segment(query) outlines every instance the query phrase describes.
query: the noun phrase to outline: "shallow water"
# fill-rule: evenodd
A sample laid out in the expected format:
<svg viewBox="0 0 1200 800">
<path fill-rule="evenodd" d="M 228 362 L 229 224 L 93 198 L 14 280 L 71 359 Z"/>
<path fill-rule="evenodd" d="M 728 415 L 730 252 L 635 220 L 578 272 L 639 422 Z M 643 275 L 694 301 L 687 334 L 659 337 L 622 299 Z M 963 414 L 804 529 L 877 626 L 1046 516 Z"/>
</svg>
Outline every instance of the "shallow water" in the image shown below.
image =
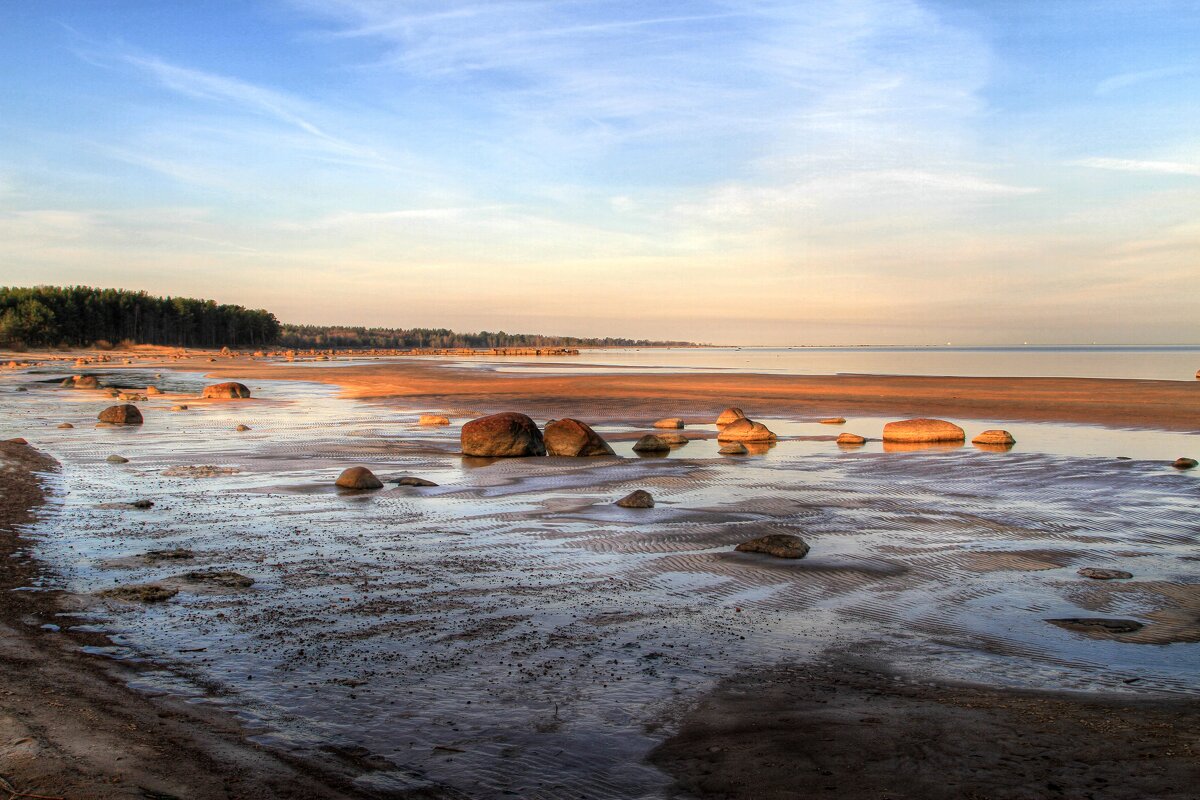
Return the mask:
<svg viewBox="0 0 1200 800">
<path fill-rule="evenodd" d="M 1195 619 L 1200 476 L 1171 469 L 1170 459 L 1200 452 L 1200 435 L 1030 423 L 1005 425 L 1019 441 L 1008 453 L 959 448 L 887 453 L 879 443 L 842 451 L 830 440 L 842 429 L 876 437 L 885 419 L 858 416 L 840 427 L 787 419 L 764 420 L 782 439 L 759 456 L 718 457 L 713 439 L 693 441 L 663 458 L 635 458 L 629 448 L 641 431 L 617 423 L 597 425 L 624 458 L 480 460 L 456 456 L 458 427 L 418 428 L 416 408 L 339 400 L 327 385 L 257 381 L 251 401 L 208 402 L 171 396 L 141 404 L 148 422 L 137 429 L 94 428 L 95 414 L 109 402 L 94 392 L 58 389 L 42 375 L 5 374 L 0 385 L 0 436 L 24 436 L 62 462 L 57 512 L 33 528 L 39 555 L 54 569 L 50 584 L 86 594 L 117 584 L 167 579 L 193 569 L 231 569 L 256 578 L 250 591 L 185 592 L 157 607 L 105 602 L 60 622 L 113 631 L 119 657 L 148 658 L 167 667 L 139 684 L 225 704 L 259 728 L 263 740 L 296 748 L 363 747 L 395 764 L 364 779 L 382 787 L 446 783 L 470 797 L 659 797 L 669 781 L 642 761 L 678 704 L 745 668 L 816 658 L 829 647 L 871 653 L 925 675 L 983 680 L 1002 685 L 1197 693 L 1200 643 L 1141 644 L 1093 638 L 1043 622 L 1060 616 L 1128 616 L 1149 623 L 1142 633 L 1164 632 L 1163 608 Z M 414 474 L 442 484 L 432 489 L 398 488 L 363 494 L 338 492 L 331 481 L 350 464 L 366 464 L 382 477 Z M 808 558 L 791 562 L 732 552 L 735 543 L 769 532 L 800 532 L 813 548 Z M 197 394 L 201 377 L 124 372 L 123 384 Z M 1084 565 L 1121 567 L 1136 574 L 1118 590 L 1074 575 Z M 238 474 L 206 478 L 166 477 L 164 469 L 190 465 L 236 466 Z M 648 488 L 659 503 L 653 510 L 622 510 L 611 503 L 635 488 Z M 177 546 L 194 550 L 194 561 L 146 564 L 138 554 Z M 99 508 L 101 504 L 139 498 L 156 501 L 148 511 Z M 689 425 L 684 434 L 713 436 L 714 426 Z M 971 434 L 993 424 L 957 419 Z M 132 459 L 122 466 L 104 462 L 114 451 Z"/>
</svg>

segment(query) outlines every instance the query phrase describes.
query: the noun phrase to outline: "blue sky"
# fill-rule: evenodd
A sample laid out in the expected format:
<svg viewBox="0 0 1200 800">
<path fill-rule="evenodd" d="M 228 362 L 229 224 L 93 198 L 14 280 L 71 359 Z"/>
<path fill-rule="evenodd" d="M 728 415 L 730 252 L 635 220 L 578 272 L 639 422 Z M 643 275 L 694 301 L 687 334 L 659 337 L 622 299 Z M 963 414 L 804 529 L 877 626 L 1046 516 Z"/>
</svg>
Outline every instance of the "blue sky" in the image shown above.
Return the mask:
<svg viewBox="0 0 1200 800">
<path fill-rule="evenodd" d="M 207 297 L 271 309 L 289 321 L 640 336 L 736 343 L 1194 342 L 1200 340 L 1200 4 L 1156 2 L 712 2 L 273 0 L 258 2 L 48 2 L 8 4 L 0 28 L 0 284 L 83 283 Z"/>
</svg>

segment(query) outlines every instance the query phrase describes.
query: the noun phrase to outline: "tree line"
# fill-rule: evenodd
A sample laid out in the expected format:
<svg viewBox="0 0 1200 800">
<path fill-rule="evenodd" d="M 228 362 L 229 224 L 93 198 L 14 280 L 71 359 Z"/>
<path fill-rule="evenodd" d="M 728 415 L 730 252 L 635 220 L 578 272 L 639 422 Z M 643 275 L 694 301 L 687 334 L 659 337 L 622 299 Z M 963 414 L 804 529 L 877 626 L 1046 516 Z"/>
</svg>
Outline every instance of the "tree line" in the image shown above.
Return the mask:
<svg viewBox="0 0 1200 800">
<path fill-rule="evenodd" d="M 691 343 L 618 338 L 586 338 L 498 332 L 459 333 L 443 328 L 380 328 L 281 324 L 271 312 L 199 299 L 151 296 L 147 292 L 77 286 L 62 287 L 41 286 L 28 288 L 0 286 L 0 347 L 82 347 L 128 343 L 205 348 L 274 346 L 299 349 L 369 349 L 630 346 L 686 345 Z"/>
</svg>

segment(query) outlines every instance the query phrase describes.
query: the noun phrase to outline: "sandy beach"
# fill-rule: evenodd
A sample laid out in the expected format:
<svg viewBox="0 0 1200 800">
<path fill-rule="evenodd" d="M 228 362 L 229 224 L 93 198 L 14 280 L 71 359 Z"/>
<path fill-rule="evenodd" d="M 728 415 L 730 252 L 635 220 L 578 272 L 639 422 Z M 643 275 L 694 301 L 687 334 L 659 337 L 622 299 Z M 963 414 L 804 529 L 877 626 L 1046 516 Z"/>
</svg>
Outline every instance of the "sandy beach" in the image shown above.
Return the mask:
<svg viewBox="0 0 1200 800">
<path fill-rule="evenodd" d="M 5 685 L 0 711 L 13 733 L 0 739 L 0 776 L 22 792 L 60 797 L 971 797 L 1190 798 L 1195 776 L 1197 602 L 1193 537 L 1199 482 L 1160 460 L 1072 457 L 1036 440 L 1063 422 L 1091 432 L 1187 443 L 1199 427 L 1200 382 L 760 375 L 515 375 L 431 360 L 401 359 L 345 366 L 197 356 L 179 361 L 142 350 L 131 364 L 41 366 L 5 373 L 5 430 L 35 446 L 5 444 L 3 547 Z M 589 420 L 622 458 L 478 460 L 460 457 L 457 430 L 467 418 L 501 410 Z M 847 416 L 846 430 L 886 415 L 1029 423 L 1013 452 L 839 450 L 819 417 Z M 120 388 L 157 384 L 165 393 L 139 403 L 148 422 L 135 431 L 93 426 L 103 392 L 58 388 L 56 378 L 84 371 Z M 716 456 L 712 418 L 733 404 L 781 431 L 777 445 L 742 460 Z M 354 463 L 387 477 L 419 475 L 441 485 L 358 494 L 335 491 L 331 479 Z M 814 551 L 795 563 L 733 552 L 733 544 L 766 532 L 801 533 Z M 683 417 L 690 443 L 661 458 L 637 458 L 628 446 L 664 416 Z M 160 605 L 103 599 L 105 587 L 157 583 L 180 591 Z M 1068 630 L 1045 620 L 1089 615 L 1139 620 L 1134 631 Z M 254 579 L 251 589 L 197 587 L 186 571 L 230 570 Z M 200 400 L 200 387 L 218 380 L 244 380 L 255 394 L 246 401 Z M 1091 582 L 1074 574 L 1083 565 L 1130 567 L 1133 582 Z M 655 494 L 656 507 L 637 513 L 611 504 L 636 487 Z M 447 413 L 454 423 L 434 430 L 415 424 L 419 412 Z M 150 554 L 187 550 L 174 564 Z"/>
</svg>

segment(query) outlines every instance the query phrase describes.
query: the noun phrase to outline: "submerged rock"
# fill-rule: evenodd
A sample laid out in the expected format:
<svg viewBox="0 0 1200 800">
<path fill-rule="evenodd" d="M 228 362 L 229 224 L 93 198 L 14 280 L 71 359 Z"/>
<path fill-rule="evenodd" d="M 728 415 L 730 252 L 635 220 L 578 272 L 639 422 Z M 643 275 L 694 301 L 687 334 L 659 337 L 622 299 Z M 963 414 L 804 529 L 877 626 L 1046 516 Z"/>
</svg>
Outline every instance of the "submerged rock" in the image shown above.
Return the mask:
<svg viewBox="0 0 1200 800">
<path fill-rule="evenodd" d="M 1011 446 L 1015 444 L 1015 439 L 1008 431 L 1000 429 L 993 429 L 984 431 L 972 439 L 972 444 L 978 444 L 998 446 Z"/>
<path fill-rule="evenodd" d="M 617 501 L 615 505 L 625 508 L 650 508 L 654 507 L 654 500 L 651 494 L 644 490 L 636 490 L 625 497 Z"/>
<path fill-rule="evenodd" d="M 166 587 L 156 584 L 134 584 L 105 590 L 100 593 L 102 597 L 122 600 L 129 602 L 154 603 L 162 602 L 171 598 L 178 594 L 178 589 Z"/>
<path fill-rule="evenodd" d="M 1078 575 L 1089 578 L 1099 580 L 1128 579 L 1133 577 L 1132 573 L 1126 571 L 1106 568 L 1084 567 L 1077 571 Z"/>
<path fill-rule="evenodd" d="M 768 442 L 776 440 L 777 436 L 762 424 L 743 417 L 727 425 L 719 432 L 717 438 L 719 442 L 731 441 L 750 442 Z"/>
<path fill-rule="evenodd" d="M 867 440 L 866 437 L 848 432 L 842 432 L 837 438 L 836 443 L 840 445 L 851 446 L 857 446 L 865 444 Z"/>
<path fill-rule="evenodd" d="M 887 423 L 883 430 L 884 442 L 911 443 L 965 442 L 965 433 L 963 429 L 945 420 L 926 418 L 917 418 Z"/>
<path fill-rule="evenodd" d="M 653 434 L 662 441 L 673 447 L 680 446 L 686 444 L 690 441 L 685 435 L 677 433 L 662 432 Z"/>
<path fill-rule="evenodd" d="M 670 450 L 671 446 L 659 436 L 655 434 L 647 434 L 643 436 L 634 444 L 632 449 L 636 452 L 666 452 Z"/>
<path fill-rule="evenodd" d="M 1172 466 L 1177 469 L 1184 470 L 1195 468 L 1199 462 L 1195 459 L 1184 457 L 1180 457 L 1174 462 Z"/>
<path fill-rule="evenodd" d="M 513 412 L 502 412 L 473 420 L 463 425 L 460 438 L 463 456 L 488 457 L 525 457 L 546 455 L 546 448 L 542 434 L 533 420 L 524 414 Z"/>
<path fill-rule="evenodd" d="M 194 571 L 182 574 L 177 578 L 181 581 L 225 588 L 248 588 L 254 584 L 254 579 L 233 571 L 214 571 Z"/>
<path fill-rule="evenodd" d="M 182 548 L 168 549 L 152 550 L 145 553 L 142 557 L 144 560 L 153 562 L 158 561 L 185 560 L 192 559 L 195 555 L 193 551 Z"/>
<path fill-rule="evenodd" d="M 132 425 L 143 425 L 143 417 L 137 407 L 129 404 L 110 406 L 97 415 L 100 422 L 109 424 Z"/>
<path fill-rule="evenodd" d="M 383 488 L 382 482 L 366 467 L 356 466 L 344 470 L 336 480 L 335 485 L 342 488 L 357 490 L 371 490 Z"/>
<path fill-rule="evenodd" d="M 741 442 L 731 442 L 723 444 L 719 449 L 717 453 L 725 455 L 743 455 L 749 452 L 745 444 Z"/>
<path fill-rule="evenodd" d="M 587 424 L 571 418 L 565 418 L 547 423 L 544 434 L 544 443 L 547 455 L 552 456 L 583 457 L 614 455 L 613 449 Z"/>
<path fill-rule="evenodd" d="M 211 399 L 242 399 L 251 397 L 251 393 L 248 387 L 243 384 L 236 382 L 226 382 L 207 386 L 203 390 L 201 397 Z"/>
<path fill-rule="evenodd" d="M 1117 634 L 1132 633 L 1144 628 L 1143 624 L 1134 620 L 1117 618 L 1063 618 L 1059 619 L 1047 619 L 1046 621 L 1059 627 L 1070 630 L 1091 634 Z"/>
<path fill-rule="evenodd" d="M 742 552 L 751 552 L 764 553 L 775 557 L 795 559 L 802 558 L 809 552 L 809 545 L 798 536 L 790 534 L 769 534 L 742 543 L 736 546 L 735 550 Z"/>
<path fill-rule="evenodd" d="M 124 457 L 117 454 L 112 454 L 107 457 L 106 461 L 111 464 L 121 464 L 128 463 L 129 459 Z"/>
<path fill-rule="evenodd" d="M 657 428 L 672 429 L 680 429 L 684 428 L 685 424 L 683 420 L 679 418 L 665 418 L 657 421 L 653 423 L 653 427 Z"/>
<path fill-rule="evenodd" d="M 716 425 L 727 425 L 745 417 L 744 413 L 741 408 L 730 407 L 720 413 L 715 422 Z"/>
<path fill-rule="evenodd" d="M 397 485 L 402 486 L 425 487 L 435 487 L 439 484 L 422 478 L 410 476 L 404 476 L 394 480 Z"/>
<path fill-rule="evenodd" d="M 449 425 L 450 421 L 449 418 L 443 415 L 423 414 L 418 417 L 418 425 L 428 426 L 441 425 Z"/>
</svg>

